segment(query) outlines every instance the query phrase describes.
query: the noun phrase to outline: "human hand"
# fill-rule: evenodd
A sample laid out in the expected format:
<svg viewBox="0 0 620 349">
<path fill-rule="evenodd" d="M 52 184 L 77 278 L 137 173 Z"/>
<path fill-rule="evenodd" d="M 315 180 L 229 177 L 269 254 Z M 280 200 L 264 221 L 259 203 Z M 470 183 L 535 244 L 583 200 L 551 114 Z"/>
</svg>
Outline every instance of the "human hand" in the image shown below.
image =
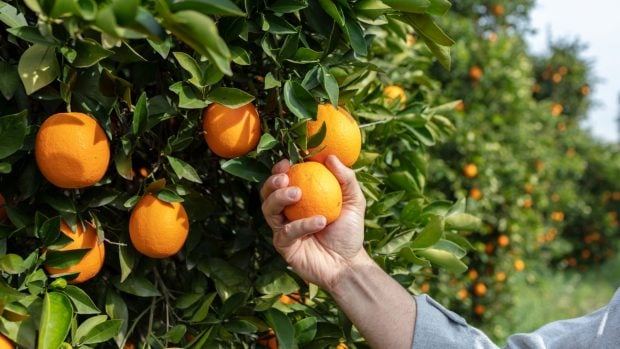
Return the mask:
<svg viewBox="0 0 620 349">
<path fill-rule="evenodd" d="M 355 176 L 354 171 L 342 164 L 336 156 L 331 155 L 325 160 L 325 165 L 335 176 L 342 188 L 343 202 L 341 213 L 337 220 L 326 226 L 325 216 L 315 216 L 289 222 L 283 213 L 285 207 L 299 201 L 303 194 L 299 187 L 288 187 L 289 179 L 286 174 L 291 166 L 289 160 L 283 160 L 274 165 L 272 171 L 273 175 L 266 180 L 260 192 L 264 200 L 262 210 L 266 220 L 273 231 L 273 242 L 276 249 L 293 269 L 304 279 L 320 286 L 329 291 L 342 273 L 357 264 L 368 263 L 372 261 L 363 248 L 364 228 L 364 217 L 366 202 Z"/>
</svg>

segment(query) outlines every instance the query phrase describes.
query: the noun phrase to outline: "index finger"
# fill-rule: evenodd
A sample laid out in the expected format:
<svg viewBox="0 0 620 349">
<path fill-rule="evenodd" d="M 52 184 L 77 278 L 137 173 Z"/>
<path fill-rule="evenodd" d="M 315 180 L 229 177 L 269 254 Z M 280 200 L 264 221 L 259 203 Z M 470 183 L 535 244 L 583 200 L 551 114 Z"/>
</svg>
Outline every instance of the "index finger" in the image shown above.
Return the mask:
<svg viewBox="0 0 620 349">
<path fill-rule="evenodd" d="M 276 163 L 272 168 L 272 175 L 264 183 L 260 190 L 260 195 L 262 200 L 265 200 L 272 192 L 276 190 L 288 186 L 288 177 L 284 174 L 287 173 L 290 167 L 290 162 L 288 159 L 284 159 Z"/>
</svg>

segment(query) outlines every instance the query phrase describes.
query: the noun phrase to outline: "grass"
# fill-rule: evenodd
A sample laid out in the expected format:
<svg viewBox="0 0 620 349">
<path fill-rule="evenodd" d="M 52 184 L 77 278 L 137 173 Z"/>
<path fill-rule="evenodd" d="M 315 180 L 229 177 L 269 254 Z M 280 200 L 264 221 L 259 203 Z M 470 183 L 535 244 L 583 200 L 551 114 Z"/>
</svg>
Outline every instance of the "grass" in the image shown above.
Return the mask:
<svg viewBox="0 0 620 349">
<path fill-rule="evenodd" d="M 510 313 L 497 320 L 490 330 L 496 338 L 504 338 L 510 334 L 531 332 L 552 321 L 577 317 L 587 314 L 606 305 L 620 285 L 620 255 L 602 265 L 591 267 L 588 272 L 582 273 L 575 271 L 555 271 L 548 269 L 533 271 L 515 282 L 512 286 L 514 290 L 519 290 L 520 296 L 516 297 L 514 307 Z"/>
</svg>

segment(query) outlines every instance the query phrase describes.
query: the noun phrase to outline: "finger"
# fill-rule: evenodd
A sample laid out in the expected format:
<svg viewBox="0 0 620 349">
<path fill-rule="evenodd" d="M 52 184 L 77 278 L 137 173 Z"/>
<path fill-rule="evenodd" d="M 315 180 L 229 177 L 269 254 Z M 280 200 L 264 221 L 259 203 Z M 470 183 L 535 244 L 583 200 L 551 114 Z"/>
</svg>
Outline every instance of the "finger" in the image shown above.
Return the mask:
<svg viewBox="0 0 620 349">
<path fill-rule="evenodd" d="M 271 193 L 278 189 L 284 188 L 288 186 L 289 180 L 287 174 L 276 174 L 271 176 L 266 180 L 261 188 L 260 193 L 262 200 L 266 199 Z"/>
<path fill-rule="evenodd" d="M 268 196 L 262 205 L 262 211 L 268 224 L 275 230 L 280 228 L 283 221 L 282 212 L 285 207 L 298 201 L 301 197 L 301 190 L 297 187 L 289 187 L 276 190 Z"/>
<path fill-rule="evenodd" d="M 282 159 L 272 167 L 272 174 L 286 173 L 289 169 L 291 166 L 290 160 L 286 159 Z"/>
<path fill-rule="evenodd" d="M 365 206 L 365 199 L 353 170 L 347 167 L 334 155 L 329 155 L 326 159 L 325 165 L 335 176 L 341 185 L 343 192 L 343 196 L 345 200 L 349 199 L 351 203 L 361 207 Z"/>
<path fill-rule="evenodd" d="M 274 245 L 279 247 L 292 245 L 295 240 L 320 231 L 326 227 L 326 218 L 321 215 L 311 217 L 297 220 L 290 222 L 284 226 L 284 229 L 278 233 L 274 235 Z"/>
</svg>

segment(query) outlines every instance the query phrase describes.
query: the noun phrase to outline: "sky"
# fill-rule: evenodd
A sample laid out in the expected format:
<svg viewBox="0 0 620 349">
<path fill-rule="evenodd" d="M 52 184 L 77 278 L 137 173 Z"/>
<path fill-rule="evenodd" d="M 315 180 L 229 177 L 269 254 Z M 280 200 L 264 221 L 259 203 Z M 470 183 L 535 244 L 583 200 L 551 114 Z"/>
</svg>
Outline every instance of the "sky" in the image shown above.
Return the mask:
<svg viewBox="0 0 620 349">
<path fill-rule="evenodd" d="M 531 15 L 531 26 L 537 30 L 537 34 L 527 38 L 533 53 L 544 53 L 549 40 L 578 38 L 588 46 L 582 56 L 592 63 L 594 75 L 598 81 L 593 87 L 592 96 L 596 104 L 590 111 L 584 126 L 590 129 L 597 138 L 612 142 L 620 142 L 616 120 L 619 116 L 620 80 L 620 39 L 618 35 L 620 31 L 620 19 L 618 14 L 620 10 L 620 0 L 592 0 L 585 2 L 581 0 L 537 0 L 536 6 Z"/>
</svg>

